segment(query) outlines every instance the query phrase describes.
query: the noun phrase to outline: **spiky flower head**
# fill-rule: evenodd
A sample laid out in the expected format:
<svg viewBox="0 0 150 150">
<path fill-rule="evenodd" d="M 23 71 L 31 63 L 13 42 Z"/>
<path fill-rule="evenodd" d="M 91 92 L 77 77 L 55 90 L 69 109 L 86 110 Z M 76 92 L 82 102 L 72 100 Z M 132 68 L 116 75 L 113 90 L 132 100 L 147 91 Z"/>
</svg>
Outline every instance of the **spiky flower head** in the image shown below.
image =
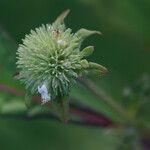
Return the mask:
<svg viewBox="0 0 150 150">
<path fill-rule="evenodd" d="M 31 33 L 25 36 L 25 39 L 23 39 L 23 44 L 20 44 L 17 53 L 17 67 L 20 69 L 19 78 L 26 86 L 26 89 L 33 94 L 40 93 L 44 103 L 50 100 L 54 100 L 58 97 L 63 97 L 68 95 L 73 81 L 81 74 L 86 70 L 91 69 L 95 69 L 105 73 L 106 69 L 100 65 L 88 61 L 84 58 L 88 56 L 94 51 L 93 46 L 89 46 L 81 50 L 81 45 L 84 39 L 89 36 L 96 33 L 101 34 L 97 31 L 93 31 L 82 29 L 73 34 L 71 29 L 66 27 L 64 23 L 64 19 L 68 14 L 69 11 L 67 10 L 58 17 L 55 22 L 51 24 L 43 25 L 35 30 L 31 30 Z"/>
</svg>

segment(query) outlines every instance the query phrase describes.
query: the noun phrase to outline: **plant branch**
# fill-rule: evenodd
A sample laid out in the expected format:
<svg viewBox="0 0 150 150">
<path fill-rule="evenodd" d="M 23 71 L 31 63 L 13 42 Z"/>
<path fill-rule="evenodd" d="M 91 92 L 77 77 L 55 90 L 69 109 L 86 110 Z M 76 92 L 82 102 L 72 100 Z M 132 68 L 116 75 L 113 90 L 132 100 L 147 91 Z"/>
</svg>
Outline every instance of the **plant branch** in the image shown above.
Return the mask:
<svg viewBox="0 0 150 150">
<path fill-rule="evenodd" d="M 110 119 L 103 114 L 99 112 L 97 112 L 90 108 L 86 106 L 79 103 L 79 100 L 74 100 L 76 99 L 72 98 L 70 100 L 70 113 L 79 117 L 81 119 L 74 120 L 76 119 L 71 118 L 68 123 L 83 125 L 87 126 L 96 127 L 104 127 L 102 128 L 111 127 L 120 127 Z M 17 114 L 2 114 L 1 113 L 0 118 L 13 118 L 29 120 L 40 119 L 44 119 L 51 118 L 56 120 L 60 120 L 59 119 L 55 114 L 49 113 L 47 114 L 38 114 L 33 116 L 29 116 L 26 114 L 21 115 Z M 24 92 L 18 90 L 14 88 L 8 86 L 4 84 L 0 84 L 0 91 L 6 92 L 13 95 L 18 96 L 23 96 L 25 95 Z M 39 97 L 33 97 L 33 100 L 38 103 L 40 103 L 40 101 Z M 49 104 L 48 105 L 49 107 Z"/>
<path fill-rule="evenodd" d="M 123 107 L 114 100 L 101 89 L 94 84 L 95 83 L 90 80 L 85 78 L 79 77 L 81 78 L 78 78 L 79 83 L 86 87 L 89 91 L 90 91 L 97 97 L 106 104 L 121 115 L 124 118 L 129 121 L 130 120 L 131 122 L 131 119 L 129 115 Z"/>
</svg>

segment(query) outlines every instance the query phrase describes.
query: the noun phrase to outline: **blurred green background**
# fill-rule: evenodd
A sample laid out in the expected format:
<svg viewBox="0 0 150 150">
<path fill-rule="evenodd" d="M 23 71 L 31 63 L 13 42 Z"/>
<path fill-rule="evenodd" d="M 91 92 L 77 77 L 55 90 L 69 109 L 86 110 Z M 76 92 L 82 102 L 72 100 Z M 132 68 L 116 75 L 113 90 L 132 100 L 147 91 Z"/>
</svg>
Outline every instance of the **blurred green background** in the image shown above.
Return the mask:
<svg viewBox="0 0 150 150">
<path fill-rule="evenodd" d="M 102 77 L 93 77 L 93 80 L 96 80 L 97 85 L 101 87 L 120 103 L 124 104 L 125 103 L 122 99 L 122 95 L 124 87 L 128 86 L 145 73 L 150 74 L 150 1 L 148 0 L 64 0 L 0 0 L 0 83 L 23 90 L 25 88 L 12 78 L 16 72 L 15 63 L 15 54 L 18 44 L 21 43 L 21 39 L 33 29 L 43 24 L 49 23 L 53 22 L 58 15 L 63 11 L 69 8 L 71 12 L 66 21 L 67 26 L 71 28 L 75 31 L 83 27 L 89 29 L 93 29 L 101 31 L 104 35 L 100 36 L 95 35 L 89 38 L 85 41 L 84 45 L 95 45 L 95 51 L 89 59 L 99 63 L 107 67 L 110 73 Z M 55 150 L 100 150 L 115 150 L 120 140 L 119 136 L 112 131 L 102 129 L 85 127 L 81 127 L 73 125 L 67 125 L 51 120 L 51 119 L 31 121 L 27 121 L 12 119 L 0 118 L 0 149 L 7 150 L 16 150 L 20 149 L 25 150 L 46 150 L 50 149 Z M 96 98 L 83 88 L 81 93 L 81 88 L 77 85 L 72 91 L 72 96 L 81 99 L 82 103 L 84 103 L 103 113 L 114 120 L 119 120 L 119 116 L 103 103 L 96 100 Z M 23 97 L 16 97 L 4 92 L 0 92 L 0 108 L 1 114 L 10 113 L 22 113 L 26 110 Z M 143 114 L 145 121 L 150 126 L 149 120 L 150 111 L 148 105 Z"/>
</svg>

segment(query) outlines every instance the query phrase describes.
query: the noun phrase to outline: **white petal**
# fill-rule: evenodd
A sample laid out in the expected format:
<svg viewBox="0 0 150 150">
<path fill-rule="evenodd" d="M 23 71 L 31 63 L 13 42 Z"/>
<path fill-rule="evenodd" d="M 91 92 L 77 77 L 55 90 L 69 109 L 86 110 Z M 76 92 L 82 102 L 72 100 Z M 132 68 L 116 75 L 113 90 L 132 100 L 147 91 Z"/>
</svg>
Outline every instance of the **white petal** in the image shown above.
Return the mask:
<svg viewBox="0 0 150 150">
<path fill-rule="evenodd" d="M 43 104 L 51 100 L 51 97 L 49 93 L 48 95 L 48 90 L 45 84 L 44 84 L 40 87 L 39 85 L 38 87 L 38 91 L 41 95 L 42 100 L 42 104 Z"/>
</svg>

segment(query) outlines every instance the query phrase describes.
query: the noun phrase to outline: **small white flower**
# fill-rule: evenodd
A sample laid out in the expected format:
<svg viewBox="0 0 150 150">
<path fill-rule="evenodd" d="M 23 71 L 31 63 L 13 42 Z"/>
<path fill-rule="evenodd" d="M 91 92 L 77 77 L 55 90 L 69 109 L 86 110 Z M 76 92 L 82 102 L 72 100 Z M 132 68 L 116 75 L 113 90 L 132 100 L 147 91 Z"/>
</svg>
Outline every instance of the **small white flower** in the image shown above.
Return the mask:
<svg viewBox="0 0 150 150">
<path fill-rule="evenodd" d="M 50 93 L 49 95 L 48 90 L 45 84 L 44 84 L 40 87 L 39 85 L 38 87 L 38 91 L 41 95 L 42 100 L 42 104 L 44 104 L 51 100 Z"/>
</svg>

